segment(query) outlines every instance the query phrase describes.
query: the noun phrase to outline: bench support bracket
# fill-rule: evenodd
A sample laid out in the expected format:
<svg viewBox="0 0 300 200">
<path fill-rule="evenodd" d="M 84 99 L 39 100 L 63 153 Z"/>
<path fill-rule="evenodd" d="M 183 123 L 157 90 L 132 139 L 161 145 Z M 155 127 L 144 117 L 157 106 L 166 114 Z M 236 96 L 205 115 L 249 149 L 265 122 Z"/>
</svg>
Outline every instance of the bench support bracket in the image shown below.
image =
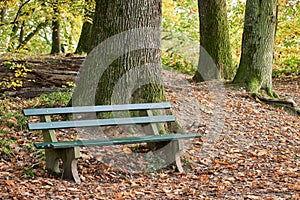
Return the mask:
<svg viewBox="0 0 300 200">
<path fill-rule="evenodd" d="M 81 157 L 80 156 L 80 154 L 79 147 L 73 147 L 75 148 L 70 148 L 58 150 L 60 151 L 60 156 L 63 162 L 63 169 L 62 173 L 63 179 L 71 180 L 77 183 L 80 183 L 80 180 L 77 169 L 77 158 Z"/>
<path fill-rule="evenodd" d="M 45 149 L 46 162 L 46 166 L 47 170 L 51 173 L 57 174 L 61 172 L 60 168 L 59 167 L 59 160 L 61 159 L 63 163 L 62 175 L 64 179 L 71 180 L 79 184 L 80 180 L 77 169 L 77 158 L 80 158 L 80 151 L 79 147 L 72 147 L 74 148 L 58 149 Z M 43 132 L 43 136 L 44 142 L 56 142 L 58 141 L 56 137 L 55 132 L 54 130 L 44 130 Z M 51 122 L 51 117 L 46 115 L 41 117 L 41 121 L 47 122 Z"/>
</svg>

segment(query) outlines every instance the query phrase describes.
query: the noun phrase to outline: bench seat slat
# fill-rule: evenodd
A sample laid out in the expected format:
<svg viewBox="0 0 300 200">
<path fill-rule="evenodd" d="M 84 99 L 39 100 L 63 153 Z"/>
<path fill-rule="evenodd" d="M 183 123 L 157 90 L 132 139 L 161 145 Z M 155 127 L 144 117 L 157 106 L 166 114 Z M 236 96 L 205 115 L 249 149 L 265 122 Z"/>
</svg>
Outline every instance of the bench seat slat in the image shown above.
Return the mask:
<svg viewBox="0 0 300 200">
<path fill-rule="evenodd" d="M 84 127 L 105 126 L 125 125 L 134 124 L 158 123 L 167 122 L 172 122 L 176 121 L 173 115 L 165 115 L 161 116 L 149 116 L 141 117 L 119 118 L 102 119 L 88 120 L 84 120 L 68 121 L 46 122 L 32 123 L 28 123 L 28 128 L 31 130 L 47 130 L 58 129 L 69 128 Z"/>
<path fill-rule="evenodd" d="M 127 111 L 144 110 L 165 109 L 170 109 L 170 103 L 168 102 L 164 102 L 160 103 L 155 103 L 133 104 L 127 104 L 111 105 L 89 106 L 68 107 L 56 108 L 45 108 L 27 109 L 23 109 L 23 114 L 26 116 L 38 116 L 43 115 L 64 114 L 72 114 L 85 113 L 104 112 L 108 112 Z"/>
<path fill-rule="evenodd" d="M 183 139 L 196 138 L 200 138 L 201 136 L 202 135 L 196 133 L 194 134 L 164 134 L 160 135 L 142 136 L 130 137 L 116 138 L 112 138 L 97 140 L 80 140 L 74 141 L 54 142 L 50 142 L 36 143 L 34 144 L 36 148 L 40 149 L 51 148 L 55 149 L 70 148 L 76 147 L 97 146 L 105 146 L 114 145 L 131 144 L 140 143 L 155 142 L 159 142 L 175 140 Z"/>
</svg>

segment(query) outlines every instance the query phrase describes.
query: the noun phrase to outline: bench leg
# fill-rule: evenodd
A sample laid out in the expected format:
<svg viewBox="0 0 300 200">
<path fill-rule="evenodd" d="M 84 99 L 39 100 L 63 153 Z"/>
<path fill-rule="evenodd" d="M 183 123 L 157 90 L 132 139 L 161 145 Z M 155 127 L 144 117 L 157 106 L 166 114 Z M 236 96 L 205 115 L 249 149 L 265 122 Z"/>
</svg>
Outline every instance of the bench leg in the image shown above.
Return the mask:
<svg viewBox="0 0 300 200">
<path fill-rule="evenodd" d="M 175 163 L 178 172 L 184 172 L 181 161 L 180 156 L 181 152 L 183 148 L 181 147 L 183 146 L 182 141 L 178 140 L 173 140 L 163 147 L 156 152 L 159 154 L 163 154 L 165 158 L 166 163 L 168 164 Z"/>
<path fill-rule="evenodd" d="M 73 148 L 64 149 L 60 150 L 60 152 L 61 156 L 60 156 L 63 162 L 63 179 L 71 180 L 77 183 L 80 183 L 80 180 L 77 169 L 77 158 L 81 157 L 80 156 L 79 147 L 75 147 Z"/>
<path fill-rule="evenodd" d="M 181 140 L 174 140 L 170 142 L 167 147 L 167 151 L 170 152 L 170 156 L 168 156 L 170 160 L 168 161 L 172 163 L 174 163 L 175 162 L 177 170 L 177 171 L 182 172 L 184 172 L 181 161 L 180 156 L 180 154 L 183 148 L 182 147 L 183 145 Z"/>
<path fill-rule="evenodd" d="M 56 151 L 51 149 L 47 149 L 45 150 L 46 164 L 46 169 L 51 173 L 60 173 L 59 164 L 59 158 L 60 160 L 59 153 Z"/>
<path fill-rule="evenodd" d="M 185 171 L 183 170 L 181 161 L 180 156 L 180 151 L 177 151 L 175 154 L 175 162 L 177 170 L 181 173 Z"/>
</svg>

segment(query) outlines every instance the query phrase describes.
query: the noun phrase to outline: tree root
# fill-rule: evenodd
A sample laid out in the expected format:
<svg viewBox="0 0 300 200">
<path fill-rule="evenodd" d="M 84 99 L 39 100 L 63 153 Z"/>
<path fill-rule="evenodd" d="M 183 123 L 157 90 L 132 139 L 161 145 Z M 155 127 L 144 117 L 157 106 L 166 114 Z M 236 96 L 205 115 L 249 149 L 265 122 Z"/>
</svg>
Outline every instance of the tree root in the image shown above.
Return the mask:
<svg viewBox="0 0 300 200">
<path fill-rule="evenodd" d="M 269 104 L 275 107 L 281 107 L 288 111 L 290 111 L 292 115 L 293 114 L 297 116 L 300 116 L 300 109 L 293 99 L 283 99 L 277 98 L 275 99 L 264 97 L 258 94 L 252 94 L 253 97 L 257 100 L 263 102 L 267 104 Z"/>
</svg>

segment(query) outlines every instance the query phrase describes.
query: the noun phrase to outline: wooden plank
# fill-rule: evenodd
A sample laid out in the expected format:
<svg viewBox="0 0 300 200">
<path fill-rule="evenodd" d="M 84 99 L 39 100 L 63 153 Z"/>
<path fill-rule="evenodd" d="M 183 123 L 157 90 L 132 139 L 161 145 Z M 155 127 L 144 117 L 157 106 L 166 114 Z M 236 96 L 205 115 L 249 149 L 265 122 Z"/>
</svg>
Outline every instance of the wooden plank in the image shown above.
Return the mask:
<svg viewBox="0 0 300 200">
<path fill-rule="evenodd" d="M 58 141 L 56 137 L 55 131 L 53 130 L 43 130 L 43 136 L 44 142 L 56 142 Z M 44 122 L 51 123 L 52 121 L 51 122 L 51 117 L 48 115 L 44 115 L 46 116 L 41 116 L 41 121 Z"/>
<path fill-rule="evenodd" d="M 39 149 L 49 148 L 58 149 L 70 148 L 75 147 L 96 146 L 105 146 L 114 145 L 131 144 L 140 143 L 155 142 L 159 142 L 176 140 L 185 139 L 196 138 L 200 138 L 201 136 L 202 135 L 196 133 L 194 134 L 166 134 L 160 135 L 142 136 L 130 137 L 116 138 L 112 138 L 97 140 L 81 140 L 73 141 L 57 142 L 53 142 L 35 143 L 35 147 Z"/>
<path fill-rule="evenodd" d="M 105 126 L 125 125 L 134 124 L 141 124 L 154 123 L 167 122 L 171 122 L 175 121 L 175 120 L 174 116 L 170 115 L 166 115 L 162 116 L 149 116 L 141 117 L 119 118 L 102 119 L 88 120 L 84 120 L 68 121 L 46 122 L 32 123 L 28 123 L 28 128 L 31 130 L 45 130 L 58 129 L 69 128 L 84 127 Z"/>
<path fill-rule="evenodd" d="M 59 159 L 60 159 L 59 155 L 56 150 L 52 149 L 47 149 L 45 150 L 46 164 L 46 168 L 51 172 L 58 173 L 60 172 L 59 165 Z M 58 142 L 58 139 L 57 141 L 55 130 L 44 130 L 42 131 L 43 135 L 43 141 L 46 142 Z M 43 116 L 40 117 L 40 118 L 42 122 L 51 122 L 51 116 L 47 115 Z"/>
<path fill-rule="evenodd" d="M 150 123 L 152 124 L 150 124 L 151 132 L 155 135 L 159 135 L 159 131 L 157 125 L 157 124 Z M 152 110 L 147 110 L 147 115 L 152 117 L 153 115 L 153 114 Z"/>
<path fill-rule="evenodd" d="M 103 112 L 107 112 L 128 111 L 143 110 L 164 109 L 170 109 L 170 103 L 168 102 L 164 102 L 160 103 L 155 103 L 133 104 L 126 104 L 112 105 L 90 106 L 67 107 L 53 108 L 45 108 L 27 109 L 23 109 L 23 114 L 26 116 L 36 116 L 43 115 L 64 114 L 71 114 L 86 113 Z"/>
</svg>

